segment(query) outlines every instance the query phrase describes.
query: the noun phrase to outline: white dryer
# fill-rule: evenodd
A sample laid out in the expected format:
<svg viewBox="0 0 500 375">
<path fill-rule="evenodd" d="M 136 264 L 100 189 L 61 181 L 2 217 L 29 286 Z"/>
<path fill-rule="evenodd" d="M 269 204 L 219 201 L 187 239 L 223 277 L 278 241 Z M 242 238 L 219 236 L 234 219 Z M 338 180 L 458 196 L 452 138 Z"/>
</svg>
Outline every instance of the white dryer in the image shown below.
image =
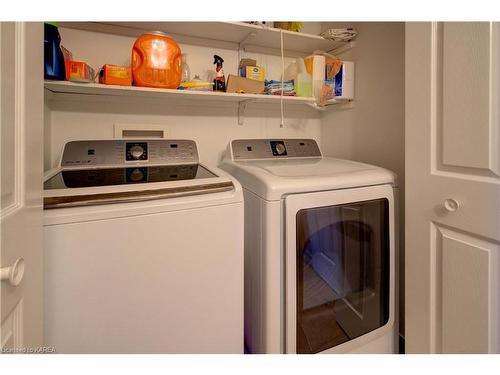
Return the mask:
<svg viewBox="0 0 500 375">
<path fill-rule="evenodd" d="M 310 139 L 250 139 L 232 141 L 221 167 L 238 179 L 243 187 L 245 206 L 245 342 L 248 352 L 260 353 L 397 353 L 396 293 L 395 252 L 395 175 L 386 169 L 352 161 L 323 157 L 316 142 Z"/>
<path fill-rule="evenodd" d="M 198 163 L 198 154 L 195 142 L 186 140 L 99 140 L 69 142 L 65 146 L 60 167 L 47 174 L 44 186 L 45 284 L 45 345 L 54 346 L 57 353 L 243 353 L 243 198 L 240 183 L 219 168 L 209 168 Z"/>
</svg>

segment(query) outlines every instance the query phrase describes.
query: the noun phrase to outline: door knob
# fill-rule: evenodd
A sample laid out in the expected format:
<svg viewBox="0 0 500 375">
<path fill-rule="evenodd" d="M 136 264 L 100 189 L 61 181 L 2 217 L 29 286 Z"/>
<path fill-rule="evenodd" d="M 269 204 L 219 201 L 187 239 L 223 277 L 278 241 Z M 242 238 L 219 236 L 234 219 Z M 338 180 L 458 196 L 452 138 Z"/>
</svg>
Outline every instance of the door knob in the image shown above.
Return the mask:
<svg viewBox="0 0 500 375">
<path fill-rule="evenodd" d="M 0 268 L 0 280 L 8 280 L 12 286 L 18 286 L 22 280 L 24 275 L 24 259 L 20 256 L 11 266 L 7 267 Z"/>
<path fill-rule="evenodd" d="M 457 200 L 450 198 L 449 198 L 444 201 L 444 206 L 446 210 L 450 212 L 454 212 L 458 210 L 460 208 L 460 204 Z"/>
</svg>

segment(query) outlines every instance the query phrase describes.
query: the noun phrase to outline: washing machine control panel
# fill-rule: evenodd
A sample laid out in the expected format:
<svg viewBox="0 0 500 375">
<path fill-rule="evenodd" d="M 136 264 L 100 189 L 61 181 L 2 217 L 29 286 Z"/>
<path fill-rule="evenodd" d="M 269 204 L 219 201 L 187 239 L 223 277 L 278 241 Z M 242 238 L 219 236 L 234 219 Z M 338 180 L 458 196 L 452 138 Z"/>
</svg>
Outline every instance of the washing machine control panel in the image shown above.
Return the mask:
<svg viewBox="0 0 500 375">
<path fill-rule="evenodd" d="M 251 160 L 262 159 L 285 158 L 300 158 L 321 157 L 321 153 L 316 141 L 312 139 L 246 139 L 242 140 L 233 140 L 231 144 L 233 160 Z"/>
<path fill-rule="evenodd" d="M 196 143 L 190 140 L 110 140 L 76 141 L 68 142 L 65 146 L 61 163 L 61 166 L 80 166 L 96 167 L 107 166 L 133 165 L 142 164 L 146 165 L 155 164 L 169 165 L 172 164 L 191 164 L 198 163 L 198 155 Z"/>
</svg>

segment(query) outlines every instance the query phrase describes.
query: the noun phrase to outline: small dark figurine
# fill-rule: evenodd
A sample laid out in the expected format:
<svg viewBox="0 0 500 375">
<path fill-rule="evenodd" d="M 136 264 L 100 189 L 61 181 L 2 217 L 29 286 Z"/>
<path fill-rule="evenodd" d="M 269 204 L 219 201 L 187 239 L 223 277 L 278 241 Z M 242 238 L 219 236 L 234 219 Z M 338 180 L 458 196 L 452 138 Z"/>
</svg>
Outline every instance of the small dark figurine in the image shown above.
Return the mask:
<svg viewBox="0 0 500 375">
<path fill-rule="evenodd" d="M 218 55 L 214 55 L 214 64 L 216 64 L 216 75 L 214 81 L 213 91 L 225 91 L 225 78 L 223 68 L 223 64 L 224 60 L 219 56 Z"/>
</svg>

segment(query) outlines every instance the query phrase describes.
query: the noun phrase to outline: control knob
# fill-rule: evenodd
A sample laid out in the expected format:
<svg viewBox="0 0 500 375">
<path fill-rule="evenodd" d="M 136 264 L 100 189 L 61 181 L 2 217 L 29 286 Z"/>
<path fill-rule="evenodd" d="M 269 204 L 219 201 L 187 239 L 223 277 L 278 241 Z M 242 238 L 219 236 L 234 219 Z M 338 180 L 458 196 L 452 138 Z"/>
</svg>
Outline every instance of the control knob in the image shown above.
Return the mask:
<svg viewBox="0 0 500 375">
<path fill-rule="evenodd" d="M 144 149 L 142 146 L 138 145 L 135 145 L 130 148 L 130 155 L 135 159 L 140 159 L 143 154 L 144 154 Z"/>
<path fill-rule="evenodd" d="M 282 155 L 285 154 L 286 150 L 285 145 L 281 143 L 277 143 L 275 147 L 276 152 L 278 155 Z"/>
</svg>

